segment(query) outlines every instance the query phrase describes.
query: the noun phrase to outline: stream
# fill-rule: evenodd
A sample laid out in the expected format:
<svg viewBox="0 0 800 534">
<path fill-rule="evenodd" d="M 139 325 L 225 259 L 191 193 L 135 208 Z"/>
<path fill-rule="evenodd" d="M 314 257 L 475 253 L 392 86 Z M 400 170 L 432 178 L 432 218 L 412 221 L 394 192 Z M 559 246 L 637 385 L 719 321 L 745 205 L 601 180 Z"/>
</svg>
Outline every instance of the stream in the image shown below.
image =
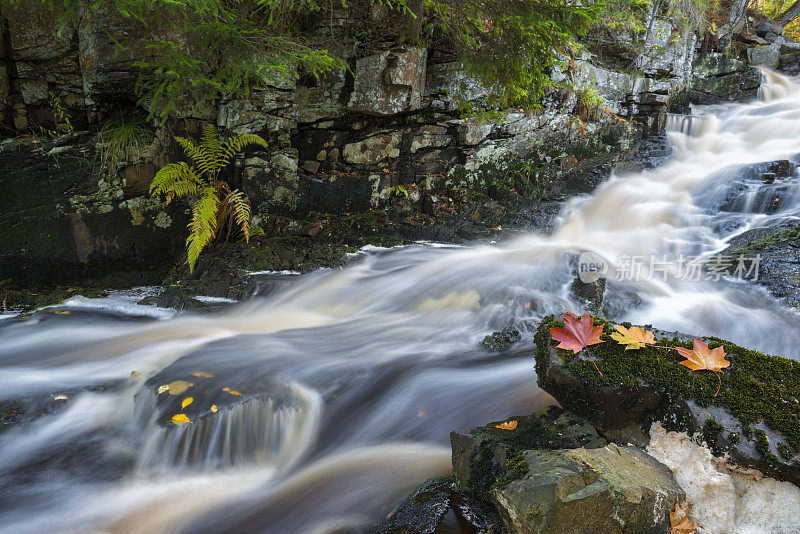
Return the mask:
<svg viewBox="0 0 800 534">
<path fill-rule="evenodd" d="M 39 399 L 49 407 L 32 425 L 14 425 L 0 433 L 0 534 L 97 532 L 118 533 L 331 533 L 377 523 L 392 505 L 426 478 L 450 472 L 449 432 L 532 412 L 555 401 L 537 386 L 531 347 L 532 330 L 544 315 L 584 309 L 570 291 L 577 262 L 589 256 L 607 269 L 606 314 L 612 319 L 699 335 L 714 335 L 776 355 L 800 358 L 800 316 L 744 277 L 756 275 L 752 260 L 738 276 L 712 276 L 695 269 L 726 247 L 727 240 L 749 229 L 800 220 L 800 179 L 796 175 L 768 184 L 742 174 L 749 164 L 800 156 L 800 84 L 767 70 L 759 102 L 695 108 L 691 118 L 670 121 L 672 156 L 663 167 L 609 179 L 592 194 L 574 199 L 565 206 L 551 235 L 533 234 L 501 246 L 419 246 L 369 250 L 350 267 L 298 276 L 279 275 L 283 283 L 274 292 L 210 315 L 179 314 L 137 304 L 138 292 L 118 292 L 105 299 L 74 298 L 58 309 L 71 313 L 39 313 L 29 318 L 0 317 L 0 399 Z M 166 407 L 156 402 L 156 387 L 192 376 L 195 407 L 214 405 L 214 412 L 183 426 L 163 425 Z M 499 355 L 479 348 L 483 336 L 512 324 L 523 330 L 523 340 Z"/>
</svg>

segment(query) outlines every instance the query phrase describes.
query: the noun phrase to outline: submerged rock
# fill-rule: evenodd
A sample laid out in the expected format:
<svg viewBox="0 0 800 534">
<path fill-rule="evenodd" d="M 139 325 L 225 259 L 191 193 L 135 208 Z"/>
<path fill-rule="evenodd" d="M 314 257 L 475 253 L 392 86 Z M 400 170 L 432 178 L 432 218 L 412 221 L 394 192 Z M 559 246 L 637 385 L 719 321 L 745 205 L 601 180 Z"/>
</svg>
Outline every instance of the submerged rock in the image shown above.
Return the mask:
<svg viewBox="0 0 800 534">
<path fill-rule="evenodd" d="M 482 347 L 491 352 L 501 352 L 509 347 L 513 344 L 521 340 L 522 336 L 518 329 L 512 326 L 509 326 L 500 331 L 498 331 L 486 336 L 481 343 Z"/>
<path fill-rule="evenodd" d="M 613 326 L 598 318 L 594 322 L 603 326 L 602 344 L 591 346 L 592 355 L 603 375 L 599 374 L 585 352 L 577 354 L 555 347 L 548 328 L 562 324 L 552 316 L 542 321 L 536 334 L 536 367 L 539 385 L 566 407 L 591 422 L 602 436 L 613 441 L 646 444 L 649 440 L 648 432 L 654 420 L 662 422 L 666 428 L 700 435 L 718 455 L 726 454 L 734 464 L 758 470 L 777 479 L 800 483 L 800 367 L 792 360 L 766 355 L 717 338 L 706 338 L 711 348 L 723 347 L 731 364 L 721 375 L 707 371 L 694 372 L 677 363 L 683 359 L 675 350 L 654 347 L 628 350 L 610 338 Z M 662 331 L 657 344 L 692 348 L 690 336 L 673 334 L 671 340 Z M 722 381 L 718 395 L 718 378 Z"/>
</svg>

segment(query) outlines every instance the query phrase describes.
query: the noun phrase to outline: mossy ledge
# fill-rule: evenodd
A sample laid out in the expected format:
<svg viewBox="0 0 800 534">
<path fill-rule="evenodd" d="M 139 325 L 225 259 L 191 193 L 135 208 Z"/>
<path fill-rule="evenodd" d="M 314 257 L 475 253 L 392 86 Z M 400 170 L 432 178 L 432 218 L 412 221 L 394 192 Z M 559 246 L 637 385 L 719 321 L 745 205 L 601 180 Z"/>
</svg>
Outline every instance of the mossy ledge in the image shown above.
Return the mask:
<svg viewBox="0 0 800 534">
<path fill-rule="evenodd" d="M 610 337 L 614 325 L 600 318 L 594 318 L 595 325 L 603 326 L 602 344 L 590 346 L 591 354 L 603 374 L 599 374 L 584 350 L 578 354 L 556 348 L 548 329 L 564 325 L 557 317 L 549 316 L 540 323 L 535 337 L 538 384 L 564 406 L 590 421 L 609 441 L 632 440 L 646 441 L 651 422 L 660 421 L 669 429 L 686 431 L 705 441 L 717 455 L 727 455 L 736 464 L 757 469 L 770 476 L 800 484 L 800 362 L 768 355 L 713 337 L 702 337 L 712 348 L 723 346 L 731 365 L 722 374 L 719 394 L 714 396 L 719 384 L 717 374 L 709 371 L 694 372 L 679 364 L 683 358 L 675 350 L 653 347 L 627 351 Z M 692 348 L 690 335 L 662 335 L 658 345 Z"/>
</svg>

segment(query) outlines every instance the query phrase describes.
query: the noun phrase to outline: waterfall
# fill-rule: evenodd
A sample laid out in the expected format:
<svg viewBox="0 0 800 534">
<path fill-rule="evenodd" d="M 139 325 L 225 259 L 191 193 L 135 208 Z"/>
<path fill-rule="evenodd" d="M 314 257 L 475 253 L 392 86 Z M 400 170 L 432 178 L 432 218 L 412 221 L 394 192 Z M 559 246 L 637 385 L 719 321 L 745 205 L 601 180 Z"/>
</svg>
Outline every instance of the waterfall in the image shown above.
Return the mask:
<svg viewBox="0 0 800 534">
<path fill-rule="evenodd" d="M 673 156 L 664 165 L 635 174 L 613 176 L 593 193 L 568 201 L 551 236 L 534 232 L 502 246 L 440 247 L 422 245 L 367 251 L 350 267 L 293 277 L 263 295 L 221 313 L 203 316 L 156 314 L 147 322 L 117 321 L 113 317 L 136 300 L 107 302 L 103 313 L 91 314 L 104 300 L 72 301 L 81 314 L 3 320 L 0 324 L 0 402 L 19 402 L 34 423 L 0 428 L 0 496 L 0 534 L 43 532 L 201 532 L 306 533 L 375 523 L 388 504 L 426 477 L 446 472 L 449 431 L 531 412 L 553 401 L 535 385 L 530 331 L 546 314 L 584 310 L 570 290 L 579 256 L 586 252 L 606 267 L 607 279 L 606 317 L 697 335 L 712 335 L 790 358 L 800 358 L 799 315 L 757 286 L 728 277 L 686 276 L 686 260 L 702 265 L 744 229 L 800 221 L 800 191 L 795 167 L 800 147 L 800 88 L 796 81 L 766 70 L 762 101 L 698 108 L 690 115 L 670 115 L 667 121 Z M 478 344 L 486 334 L 512 324 L 523 330 L 523 341 L 501 357 L 487 354 Z M 176 408 L 207 406 L 217 397 L 227 400 L 175 427 L 168 421 Z M 158 386 L 176 380 L 192 382 L 179 394 L 158 393 Z M 768 517 L 759 534 L 779 531 Z"/>
</svg>

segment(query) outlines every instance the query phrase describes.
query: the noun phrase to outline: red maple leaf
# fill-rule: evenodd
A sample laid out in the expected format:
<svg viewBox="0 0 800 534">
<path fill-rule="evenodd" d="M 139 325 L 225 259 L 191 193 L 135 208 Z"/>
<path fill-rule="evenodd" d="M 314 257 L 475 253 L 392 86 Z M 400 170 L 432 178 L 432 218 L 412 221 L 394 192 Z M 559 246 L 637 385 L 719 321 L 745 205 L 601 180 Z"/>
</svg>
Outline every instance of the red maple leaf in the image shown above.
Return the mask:
<svg viewBox="0 0 800 534">
<path fill-rule="evenodd" d="M 568 311 L 564 315 L 564 328 L 550 328 L 551 335 L 553 339 L 560 342 L 557 348 L 571 350 L 576 354 L 591 345 L 598 344 L 604 342 L 600 338 L 603 332 L 603 326 L 593 326 L 593 319 L 590 315 L 585 314 L 580 318 L 576 315 Z M 587 348 L 587 353 L 601 377 L 602 375 Z"/>
</svg>

